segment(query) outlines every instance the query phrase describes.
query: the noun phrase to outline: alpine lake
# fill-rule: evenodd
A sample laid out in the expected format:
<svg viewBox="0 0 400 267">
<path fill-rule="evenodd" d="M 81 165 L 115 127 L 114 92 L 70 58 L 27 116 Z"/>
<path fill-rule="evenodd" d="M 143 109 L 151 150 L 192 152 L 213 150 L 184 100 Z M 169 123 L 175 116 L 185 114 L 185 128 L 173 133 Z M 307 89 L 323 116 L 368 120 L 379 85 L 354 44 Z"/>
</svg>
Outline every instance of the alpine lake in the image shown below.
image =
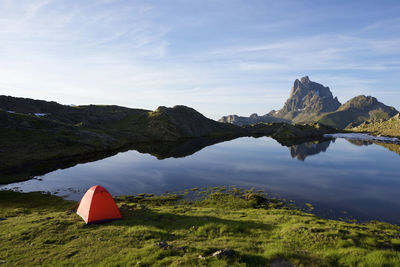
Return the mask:
<svg viewBox="0 0 400 267">
<path fill-rule="evenodd" d="M 103 185 L 113 196 L 145 193 L 149 194 L 182 193 L 188 189 L 224 186 L 258 190 L 264 190 L 271 197 L 277 197 L 305 209 L 312 205 L 312 212 L 322 217 L 327 218 L 363 221 L 377 220 L 400 225 L 400 158 L 398 154 L 400 145 L 361 140 L 353 140 L 341 138 L 310 141 L 294 144 L 281 144 L 269 137 L 244 137 L 226 141 L 202 138 L 188 140 L 178 143 L 157 143 L 145 148 L 132 149 L 88 162 L 59 167 L 42 175 L 37 175 L 26 181 L 0 186 L 0 190 L 10 189 L 23 192 L 40 191 L 52 193 L 68 199 L 79 200 L 92 185 Z"/>
</svg>

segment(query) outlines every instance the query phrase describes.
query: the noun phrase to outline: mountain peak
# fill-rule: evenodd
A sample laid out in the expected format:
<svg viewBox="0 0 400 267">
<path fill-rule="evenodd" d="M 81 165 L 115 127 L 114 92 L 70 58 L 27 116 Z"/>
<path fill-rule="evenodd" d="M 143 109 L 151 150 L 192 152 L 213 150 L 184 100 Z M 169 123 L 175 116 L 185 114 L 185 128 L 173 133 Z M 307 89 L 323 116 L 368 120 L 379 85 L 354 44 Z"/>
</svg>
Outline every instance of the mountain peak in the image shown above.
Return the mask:
<svg viewBox="0 0 400 267">
<path fill-rule="evenodd" d="M 379 103 L 380 103 L 376 98 L 371 96 L 360 95 L 355 97 L 354 97 L 341 106 L 340 109 L 356 108 L 363 109 L 367 107 L 375 105 Z"/>
<path fill-rule="evenodd" d="M 305 121 L 307 116 L 299 116 L 297 121 L 295 118 L 300 114 L 319 114 L 324 112 L 328 112 L 335 111 L 340 105 L 340 103 L 336 97 L 334 98 L 329 88 L 324 86 L 321 84 L 311 81 L 308 76 L 305 76 L 300 79 L 296 79 L 293 85 L 290 96 L 286 102 L 283 108 L 278 112 L 277 116 L 287 119 L 292 120 L 295 122 L 300 122 Z"/>
<path fill-rule="evenodd" d="M 393 107 L 387 106 L 379 102 L 375 97 L 362 95 L 354 97 L 342 105 L 339 101 L 337 97 L 334 97 L 329 87 L 310 80 L 309 76 L 305 76 L 294 80 L 290 95 L 281 109 L 277 111 L 273 110 L 266 114 L 260 116 L 254 113 L 248 117 L 244 117 L 233 115 L 223 117 L 218 121 L 240 125 L 253 124 L 261 122 L 269 123 L 272 122 L 285 122 L 297 124 L 316 122 L 320 122 L 329 126 L 342 129 L 352 125 L 353 127 L 365 121 L 386 120 L 393 116 L 393 120 L 400 120 L 400 113 Z"/>
<path fill-rule="evenodd" d="M 300 81 L 301 81 L 302 84 L 309 84 L 310 82 L 310 80 L 308 76 L 303 76 L 305 77 L 302 77 Z"/>
</svg>

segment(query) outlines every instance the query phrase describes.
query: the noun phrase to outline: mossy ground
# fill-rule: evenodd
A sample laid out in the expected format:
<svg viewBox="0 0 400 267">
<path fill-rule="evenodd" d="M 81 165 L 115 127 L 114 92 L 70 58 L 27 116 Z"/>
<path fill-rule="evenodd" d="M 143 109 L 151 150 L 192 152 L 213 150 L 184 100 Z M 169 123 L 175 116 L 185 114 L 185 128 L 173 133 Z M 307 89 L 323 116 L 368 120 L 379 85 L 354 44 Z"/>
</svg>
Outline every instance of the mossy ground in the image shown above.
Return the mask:
<svg viewBox="0 0 400 267">
<path fill-rule="evenodd" d="M 234 190 L 228 193 L 217 190 L 206 192 L 196 188 L 194 192 L 205 195 L 200 201 L 184 201 L 175 195 L 155 196 L 142 194 L 137 196 L 128 196 L 116 198 L 124 219 L 103 224 L 85 225 L 82 219 L 74 213 L 77 203 L 63 200 L 58 197 L 36 193 L 23 194 L 9 191 L 0 191 L 0 218 L 7 218 L 0 221 L 0 262 L 7 266 L 46 265 L 57 266 L 61 265 L 152 266 L 248 266 L 267 266 L 276 261 L 284 261 L 296 266 L 398 266 L 400 262 L 400 227 L 383 223 L 373 222 L 366 224 L 359 224 L 323 219 L 301 211 L 290 209 L 278 201 L 266 201 L 261 194 Z M 212 253 L 225 247 L 235 250 L 235 255 L 227 258 L 212 257 Z"/>
</svg>

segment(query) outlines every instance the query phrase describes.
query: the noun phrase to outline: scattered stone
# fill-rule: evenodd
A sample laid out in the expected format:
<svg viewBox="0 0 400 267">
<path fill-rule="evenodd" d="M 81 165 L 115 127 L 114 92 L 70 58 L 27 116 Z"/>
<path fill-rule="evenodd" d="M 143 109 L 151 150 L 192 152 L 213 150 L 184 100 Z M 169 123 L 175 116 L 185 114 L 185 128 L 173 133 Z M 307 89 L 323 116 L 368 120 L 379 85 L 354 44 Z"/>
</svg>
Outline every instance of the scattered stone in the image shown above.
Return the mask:
<svg viewBox="0 0 400 267">
<path fill-rule="evenodd" d="M 344 235 L 349 234 L 350 234 L 350 232 L 346 230 L 340 229 L 339 228 L 338 233 L 342 234 L 346 234 Z"/>
<path fill-rule="evenodd" d="M 204 261 L 205 257 L 201 255 L 200 255 L 198 257 L 199 259 L 203 259 Z"/>
<path fill-rule="evenodd" d="M 6 260 L 0 260 L 0 264 L 5 264 L 6 262 Z"/>
<path fill-rule="evenodd" d="M 293 265 L 289 262 L 282 259 L 279 259 L 272 261 L 270 266 L 273 267 L 292 267 Z"/>
<path fill-rule="evenodd" d="M 231 257 L 235 255 L 235 251 L 232 249 L 227 248 L 225 249 L 219 250 L 213 253 L 212 256 L 219 258 L 226 257 Z"/>
<path fill-rule="evenodd" d="M 166 241 L 160 241 L 162 242 L 158 242 L 157 245 L 158 247 L 164 250 L 168 249 L 170 247 Z"/>
<path fill-rule="evenodd" d="M 272 261 L 270 265 L 270 267 L 292 267 L 293 265 L 289 262 L 285 260 L 281 259 L 277 259 L 277 260 Z"/>
<path fill-rule="evenodd" d="M 310 230 L 312 234 L 313 233 L 319 233 L 324 232 L 327 230 L 318 228 L 314 228 Z"/>
</svg>

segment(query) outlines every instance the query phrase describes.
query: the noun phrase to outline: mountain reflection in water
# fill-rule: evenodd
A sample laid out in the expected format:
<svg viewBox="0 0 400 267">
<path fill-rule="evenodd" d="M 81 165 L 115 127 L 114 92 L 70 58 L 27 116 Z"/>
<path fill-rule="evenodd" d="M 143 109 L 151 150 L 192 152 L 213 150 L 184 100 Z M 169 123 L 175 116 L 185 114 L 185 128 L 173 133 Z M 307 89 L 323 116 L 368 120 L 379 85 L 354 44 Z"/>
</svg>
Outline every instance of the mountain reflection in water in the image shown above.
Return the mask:
<svg viewBox="0 0 400 267">
<path fill-rule="evenodd" d="M 178 192 L 195 187 L 224 186 L 263 189 L 272 196 L 276 194 L 288 200 L 294 200 L 296 204 L 311 203 L 315 208 L 314 213 L 329 218 L 341 218 L 344 212 L 361 220 L 369 220 L 376 219 L 400 224 L 400 215 L 394 211 L 400 209 L 400 200 L 398 196 L 400 164 L 398 155 L 388 151 L 398 151 L 400 145 L 338 139 L 306 141 L 289 144 L 285 141 L 264 137 L 257 138 L 245 137 L 229 141 L 225 139 L 206 138 L 186 139 L 176 143 L 150 143 L 137 145 L 127 148 L 125 152 L 98 155 L 98 158 L 90 158 L 91 162 L 84 163 L 69 167 L 74 162 L 65 162 L 65 168 L 55 170 L 51 168 L 60 168 L 60 165 L 47 165 L 49 172 L 28 181 L 1 186 L 0 189 L 12 189 L 26 192 L 35 191 L 51 192 L 72 199 L 79 200 L 87 189 L 96 184 L 103 185 L 112 195 L 147 193 L 161 194 L 167 192 Z M 42 165 L 41 171 L 46 171 Z"/>
<path fill-rule="evenodd" d="M 321 141 L 307 142 L 297 145 L 295 145 L 289 146 L 290 153 L 292 157 L 292 158 L 296 158 L 301 161 L 303 161 L 309 156 L 318 154 L 327 150 L 331 142 L 334 142 L 334 140 L 329 140 L 325 141 Z"/>
<path fill-rule="evenodd" d="M 287 145 L 291 154 L 292 158 L 296 158 L 301 161 L 305 161 L 308 156 L 316 155 L 322 152 L 326 152 L 331 143 L 334 143 L 336 139 L 331 139 L 328 140 L 307 141 L 303 143 L 294 145 Z M 374 144 L 381 146 L 387 149 L 400 155 L 400 145 L 398 144 L 381 142 L 368 140 L 360 140 L 348 139 L 344 138 L 347 142 L 353 145 L 358 146 L 369 146 Z"/>
<path fill-rule="evenodd" d="M 171 158 L 183 158 L 194 154 L 208 146 L 212 146 L 216 144 L 233 140 L 234 137 L 229 138 L 223 137 L 214 138 L 206 137 L 201 137 L 197 138 L 189 138 L 174 142 L 158 142 L 138 143 L 128 146 L 116 151 L 108 151 L 59 159 L 44 161 L 39 164 L 28 165 L 23 168 L 18 168 L 4 172 L 0 172 L 0 177 L 18 177 L 21 181 L 31 179 L 59 169 L 64 169 L 76 166 L 78 164 L 86 163 L 96 161 L 113 156 L 119 153 L 134 150 L 144 154 L 149 154 L 160 160 Z M 326 152 L 331 143 L 334 143 L 336 139 L 325 139 L 311 140 L 275 140 L 280 144 L 289 148 L 290 154 L 292 158 L 296 158 L 300 161 L 305 161 L 307 157 L 318 154 L 322 152 Z M 348 139 L 344 138 L 348 142 L 353 145 L 360 146 L 365 146 L 375 144 L 385 148 L 400 155 L 400 144 L 377 142 L 378 141 Z"/>
</svg>

